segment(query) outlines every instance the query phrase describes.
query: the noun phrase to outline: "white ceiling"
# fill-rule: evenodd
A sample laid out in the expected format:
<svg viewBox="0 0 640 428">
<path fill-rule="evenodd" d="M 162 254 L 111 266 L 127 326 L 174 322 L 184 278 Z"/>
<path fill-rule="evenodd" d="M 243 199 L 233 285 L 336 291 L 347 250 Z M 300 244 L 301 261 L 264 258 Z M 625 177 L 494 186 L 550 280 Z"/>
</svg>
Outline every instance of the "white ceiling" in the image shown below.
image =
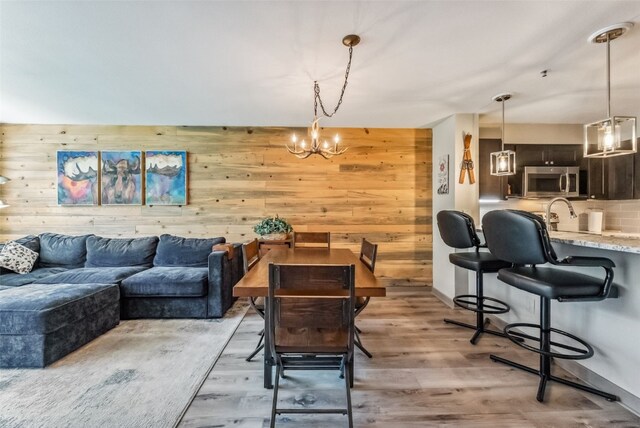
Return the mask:
<svg viewBox="0 0 640 428">
<path fill-rule="evenodd" d="M 354 50 L 352 72 L 342 107 L 333 119 L 323 119 L 322 126 L 423 127 L 454 113 L 481 113 L 482 122 L 499 122 L 499 104 L 491 101 L 493 94 L 509 91 L 515 95 L 507 104 L 506 122 L 535 123 L 583 123 L 605 117 L 605 46 L 587 43 L 587 37 L 597 29 L 622 21 L 635 22 L 634 30 L 612 43 L 612 113 L 640 116 L 640 1 L 150 1 L 0 1 L 0 122 L 11 123 L 308 126 L 313 114 L 313 80 L 319 80 L 326 105 L 333 107 L 341 88 L 348 51 L 340 42 L 344 34 L 357 33 L 363 40 Z M 549 69 L 548 77 L 539 77 L 542 69 Z"/>
</svg>

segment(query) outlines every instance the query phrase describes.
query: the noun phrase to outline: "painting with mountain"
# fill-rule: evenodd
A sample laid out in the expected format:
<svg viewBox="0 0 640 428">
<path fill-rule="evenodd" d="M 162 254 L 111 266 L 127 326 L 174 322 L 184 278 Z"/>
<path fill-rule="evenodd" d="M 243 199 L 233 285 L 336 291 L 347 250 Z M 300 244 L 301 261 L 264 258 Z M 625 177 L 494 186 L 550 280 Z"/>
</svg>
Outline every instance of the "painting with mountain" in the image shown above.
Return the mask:
<svg viewBox="0 0 640 428">
<path fill-rule="evenodd" d="M 186 205 L 187 201 L 187 151 L 145 151 L 145 172 L 146 188 L 145 197 L 147 205 Z"/>
</svg>

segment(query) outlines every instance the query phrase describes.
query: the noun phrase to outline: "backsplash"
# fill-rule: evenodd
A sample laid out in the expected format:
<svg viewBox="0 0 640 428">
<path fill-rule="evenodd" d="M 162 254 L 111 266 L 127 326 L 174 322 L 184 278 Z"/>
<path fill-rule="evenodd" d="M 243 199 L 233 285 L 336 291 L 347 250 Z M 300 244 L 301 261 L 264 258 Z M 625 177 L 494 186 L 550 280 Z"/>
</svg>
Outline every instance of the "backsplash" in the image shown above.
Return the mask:
<svg viewBox="0 0 640 428">
<path fill-rule="evenodd" d="M 640 233 L 640 200 L 607 201 L 593 200 L 582 200 L 580 201 L 571 201 L 578 218 L 571 219 L 566 204 L 557 201 L 552 207 L 552 211 L 558 214 L 560 221 L 558 225 L 558 230 L 571 231 L 587 231 L 587 213 L 592 209 L 604 211 L 604 229 L 629 233 Z M 492 210 L 499 209 L 515 209 L 529 211 L 545 211 L 550 199 L 517 199 L 513 198 L 506 201 L 494 202 L 486 202 L 480 201 L 480 217 Z"/>
</svg>

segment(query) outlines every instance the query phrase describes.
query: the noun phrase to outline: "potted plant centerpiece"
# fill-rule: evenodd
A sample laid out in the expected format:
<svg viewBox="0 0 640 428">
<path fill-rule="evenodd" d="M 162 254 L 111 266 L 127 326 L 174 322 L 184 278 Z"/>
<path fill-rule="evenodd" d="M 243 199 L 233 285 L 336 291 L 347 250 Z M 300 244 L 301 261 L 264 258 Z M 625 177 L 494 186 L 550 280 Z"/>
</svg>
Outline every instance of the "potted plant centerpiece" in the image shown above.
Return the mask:
<svg viewBox="0 0 640 428">
<path fill-rule="evenodd" d="M 276 215 L 275 217 L 268 217 L 263 219 L 253 227 L 254 232 L 261 236 L 261 238 L 269 240 L 283 240 L 287 238 L 289 233 L 293 231 L 293 229 L 289 223 Z"/>
</svg>

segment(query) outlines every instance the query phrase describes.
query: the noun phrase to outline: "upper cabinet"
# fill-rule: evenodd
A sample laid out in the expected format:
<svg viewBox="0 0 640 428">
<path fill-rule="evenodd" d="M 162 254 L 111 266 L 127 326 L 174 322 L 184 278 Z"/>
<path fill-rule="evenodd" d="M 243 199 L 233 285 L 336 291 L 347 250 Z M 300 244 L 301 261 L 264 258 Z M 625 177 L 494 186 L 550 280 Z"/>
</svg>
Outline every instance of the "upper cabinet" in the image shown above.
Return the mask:
<svg viewBox="0 0 640 428">
<path fill-rule="evenodd" d="M 592 158 L 588 159 L 588 198 L 593 199 L 624 200 L 633 199 L 640 199 L 640 152 L 633 155 L 625 155 L 608 158 Z"/>
<path fill-rule="evenodd" d="M 516 159 L 518 165 L 527 166 L 579 166 L 583 157 L 583 149 L 582 145 L 551 145 L 529 144 L 516 145 Z"/>
</svg>

